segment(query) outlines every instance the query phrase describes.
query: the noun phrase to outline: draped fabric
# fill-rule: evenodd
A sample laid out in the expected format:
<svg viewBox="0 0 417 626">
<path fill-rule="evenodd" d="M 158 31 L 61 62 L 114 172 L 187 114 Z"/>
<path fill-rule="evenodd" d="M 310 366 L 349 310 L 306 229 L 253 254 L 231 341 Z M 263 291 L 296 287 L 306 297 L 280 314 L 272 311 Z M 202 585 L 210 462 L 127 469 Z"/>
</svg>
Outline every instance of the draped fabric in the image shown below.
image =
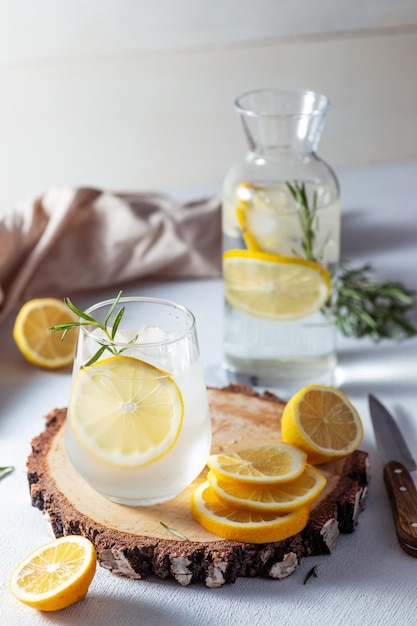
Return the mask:
<svg viewBox="0 0 417 626">
<path fill-rule="evenodd" d="M 0 219 L 0 320 L 32 297 L 61 296 L 78 291 L 111 286 L 117 287 L 129 281 L 152 276 L 186 278 L 219 276 L 221 272 L 221 219 L 219 198 L 213 197 L 187 202 L 180 202 L 158 193 L 124 194 L 110 193 L 91 188 L 58 188 L 50 190 L 41 197 L 13 210 Z"/>
</svg>

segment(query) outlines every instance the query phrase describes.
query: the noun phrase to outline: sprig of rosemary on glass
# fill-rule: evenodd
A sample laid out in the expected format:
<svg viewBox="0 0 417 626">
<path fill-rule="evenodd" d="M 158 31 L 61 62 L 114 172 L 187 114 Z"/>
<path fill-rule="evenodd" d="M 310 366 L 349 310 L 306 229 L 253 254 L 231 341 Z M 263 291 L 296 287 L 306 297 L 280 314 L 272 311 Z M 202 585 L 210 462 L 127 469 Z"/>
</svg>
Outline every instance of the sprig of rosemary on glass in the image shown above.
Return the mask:
<svg viewBox="0 0 417 626">
<path fill-rule="evenodd" d="M 122 291 L 120 291 L 108 311 L 103 323 L 95 319 L 76 307 L 68 297 L 65 300 L 67 306 L 72 311 L 80 318 L 78 321 L 73 321 L 53 326 L 48 329 L 52 332 L 62 332 L 62 340 L 70 330 L 84 326 L 92 326 L 101 329 L 105 336 L 104 340 L 97 336 L 96 340 L 100 347 L 96 352 L 83 367 L 86 367 L 96 362 L 106 350 L 115 356 L 128 348 L 121 348 L 114 345 L 116 335 L 126 308 L 122 306 L 116 311 L 119 302 L 122 295 Z M 127 343 L 132 344 L 137 342 L 138 334 Z M 114 314 L 114 320 L 111 319 Z"/>
<path fill-rule="evenodd" d="M 344 336 L 359 338 L 367 336 L 376 341 L 383 338 L 396 339 L 417 335 L 417 328 L 408 316 L 414 305 L 414 293 L 399 282 L 382 281 L 378 282 L 373 279 L 371 266 L 367 264 L 357 268 L 352 268 L 345 261 L 339 267 L 333 279 L 334 283 L 333 294 L 322 310 L 326 317 L 335 321 L 337 327 Z M 314 250 L 316 231 L 318 227 L 317 216 L 317 196 L 315 191 L 310 205 L 304 184 L 296 181 L 292 183 L 286 182 L 287 186 L 298 207 L 300 223 L 304 238 L 302 245 L 306 260 L 320 262 Z"/>
<path fill-rule="evenodd" d="M 303 183 L 294 182 L 294 184 L 287 182 L 287 186 L 298 207 L 298 215 L 304 238 L 301 245 L 307 260 L 316 260 L 313 247 L 315 238 L 315 230 L 317 218 L 317 192 L 314 191 L 311 206 L 308 200 L 305 184 Z"/>
</svg>

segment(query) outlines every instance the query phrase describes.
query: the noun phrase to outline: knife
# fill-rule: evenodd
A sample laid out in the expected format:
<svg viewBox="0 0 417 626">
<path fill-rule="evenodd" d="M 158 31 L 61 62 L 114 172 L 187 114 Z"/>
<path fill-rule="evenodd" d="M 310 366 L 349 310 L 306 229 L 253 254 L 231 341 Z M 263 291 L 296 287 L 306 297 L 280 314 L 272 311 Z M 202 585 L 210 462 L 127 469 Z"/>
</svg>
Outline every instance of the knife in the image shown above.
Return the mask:
<svg viewBox="0 0 417 626">
<path fill-rule="evenodd" d="M 417 558 L 417 491 L 413 480 L 409 472 L 417 469 L 416 463 L 394 418 L 380 401 L 374 395 L 369 395 L 369 407 L 377 442 L 381 442 L 389 460 L 384 467 L 384 480 L 391 506 L 396 532 L 400 546 L 408 554 Z"/>
</svg>

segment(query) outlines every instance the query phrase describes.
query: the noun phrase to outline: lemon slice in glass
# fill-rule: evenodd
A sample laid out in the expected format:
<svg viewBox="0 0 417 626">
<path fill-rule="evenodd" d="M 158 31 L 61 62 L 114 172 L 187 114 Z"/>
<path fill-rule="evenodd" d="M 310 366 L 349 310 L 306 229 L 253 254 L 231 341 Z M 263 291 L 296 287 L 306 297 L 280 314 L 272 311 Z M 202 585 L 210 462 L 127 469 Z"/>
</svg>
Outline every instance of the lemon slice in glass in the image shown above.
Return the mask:
<svg viewBox="0 0 417 626">
<path fill-rule="evenodd" d="M 236 218 L 244 240 L 248 250 L 262 251 L 262 249 L 258 243 L 256 238 L 251 231 L 248 224 L 248 216 L 252 211 L 251 206 L 255 191 L 257 187 L 251 183 L 241 182 L 236 189 L 236 206 L 235 210 Z"/>
<path fill-rule="evenodd" d="M 182 426 L 184 409 L 182 395 L 177 385 L 169 374 L 149 364 L 138 359 L 121 355 L 100 361 L 88 367 L 81 369 L 75 379 L 69 405 L 69 416 L 72 429 L 79 442 L 97 459 L 107 464 L 129 468 L 140 467 L 154 462 L 167 454 L 175 445 Z"/>
<path fill-rule="evenodd" d="M 331 280 L 329 272 L 317 263 L 293 257 L 287 257 L 246 250 L 229 250 L 223 254 L 223 274 L 225 289 L 225 299 L 233 307 L 254 317 L 278 321 L 287 321 L 307 317 L 320 309 L 329 298 L 331 286 Z"/>
</svg>

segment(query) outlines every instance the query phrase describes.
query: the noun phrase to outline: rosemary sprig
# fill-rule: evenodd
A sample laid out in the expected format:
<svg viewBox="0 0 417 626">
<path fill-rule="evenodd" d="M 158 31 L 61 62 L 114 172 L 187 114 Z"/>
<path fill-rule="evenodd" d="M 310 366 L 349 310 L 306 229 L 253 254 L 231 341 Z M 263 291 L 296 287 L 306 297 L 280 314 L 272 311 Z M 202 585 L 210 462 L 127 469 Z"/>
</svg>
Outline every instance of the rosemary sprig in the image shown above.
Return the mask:
<svg viewBox="0 0 417 626">
<path fill-rule="evenodd" d="M 310 207 L 306 191 L 305 183 L 299 183 L 295 181 L 294 184 L 287 182 L 287 186 L 298 207 L 298 212 L 300 223 L 304 237 L 304 239 L 301 244 L 307 260 L 316 260 L 314 252 L 315 229 L 318 227 L 317 220 L 317 192 L 314 190 L 312 204 Z"/>
<path fill-rule="evenodd" d="M 344 336 L 360 338 L 368 336 L 375 341 L 385 338 L 392 339 L 415 336 L 417 329 L 408 316 L 414 305 L 413 292 L 398 282 L 382 281 L 377 283 L 372 277 L 372 269 L 370 265 L 366 264 L 358 268 L 351 269 L 348 265 L 342 264 L 340 269 L 335 278 L 335 292 L 333 300 L 324 309 L 325 314 L 335 318 L 339 329 Z"/>
<path fill-rule="evenodd" d="M 316 565 L 312 567 L 306 575 L 304 579 L 303 584 L 305 585 L 310 578 L 314 576 L 315 577 L 317 578 L 318 576 L 318 569 L 319 565 Z"/>
<path fill-rule="evenodd" d="M 160 523 L 166 530 L 174 535 L 178 538 L 184 541 L 189 541 L 189 539 L 184 535 L 180 532 L 172 528 L 163 522 L 161 520 Z"/>
<path fill-rule="evenodd" d="M 83 367 L 86 367 L 96 362 L 106 350 L 115 355 L 119 354 L 128 348 L 118 348 L 114 343 L 117 331 L 119 327 L 125 311 L 123 306 L 116 311 L 119 302 L 122 295 L 122 291 L 120 291 L 114 301 L 106 315 L 104 323 L 100 322 L 76 307 L 68 297 L 65 300 L 67 306 L 72 311 L 81 319 L 79 320 L 61 324 L 48 328 L 52 332 L 62 332 L 62 341 L 68 332 L 73 329 L 82 326 L 92 326 L 101 329 L 105 335 L 105 339 L 101 340 L 98 336 L 96 340 L 100 348 L 93 355 Z M 127 343 L 132 344 L 137 342 L 138 334 Z M 114 314 L 114 320 L 111 319 Z"/>
<path fill-rule="evenodd" d="M 399 282 L 375 281 L 372 276 L 372 267 L 368 264 L 352 269 L 347 262 L 341 264 L 333 278 L 333 294 L 322 310 L 328 319 L 333 319 L 343 336 L 359 338 L 367 336 L 376 341 L 384 338 L 395 339 L 417 335 L 417 328 L 408 316 L 414 305 L 414 293 Z M 299 218 L 303 236 L 302 248 L 308 261 L 321 262 L 314 251 L 315 237 L 319 226 L 317 212 L 317 196 L 315 192 L 310 206 L 305 185 L 296 181 L 292 183 L 286 182 L 287 186 L 298 207 Z"/>
<path fill-rule="evenodd" d="M 3 466 L 5 467 L 0 467 L 0 479 L 1 479 L 5 476 L 10 473 L 14 470 L 14 467 L 12 466 Z"/>
</svg>

